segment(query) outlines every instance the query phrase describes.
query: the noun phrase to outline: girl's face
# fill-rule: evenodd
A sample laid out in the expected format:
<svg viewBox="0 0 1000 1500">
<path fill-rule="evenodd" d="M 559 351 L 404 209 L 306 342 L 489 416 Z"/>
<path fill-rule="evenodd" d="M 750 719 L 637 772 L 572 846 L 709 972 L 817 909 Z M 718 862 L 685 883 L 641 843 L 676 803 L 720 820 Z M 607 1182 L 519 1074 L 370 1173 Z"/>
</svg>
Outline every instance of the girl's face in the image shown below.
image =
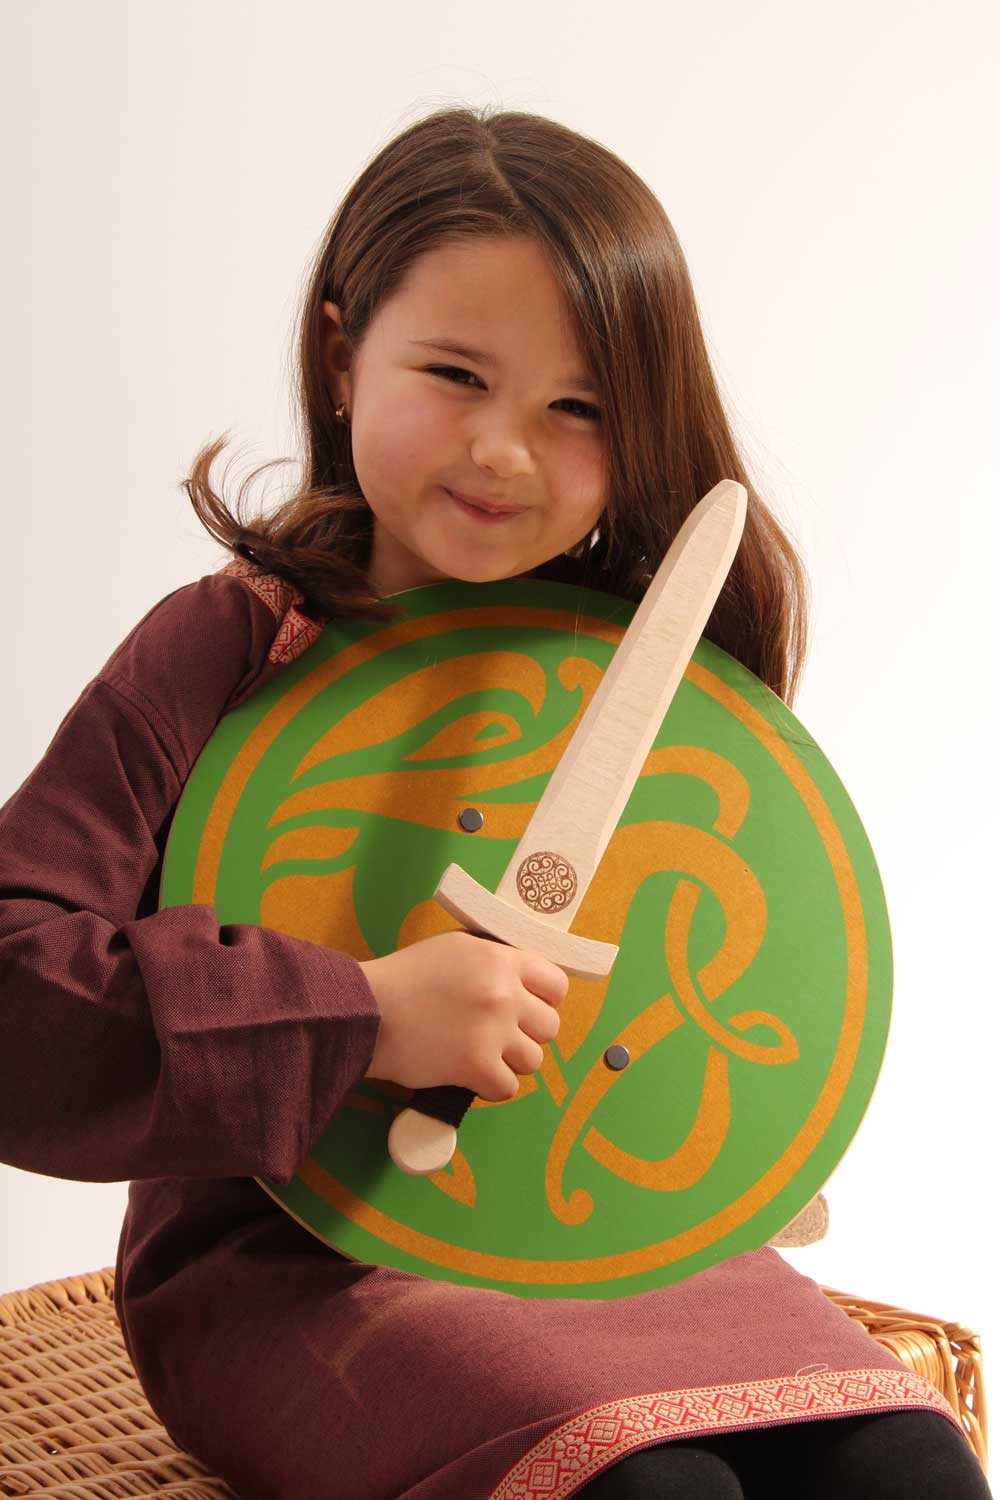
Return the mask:
<svg viewBox="0 0 1000 1500">
<path fill-rule="evenodd" d="M 589 536 L 608 499 L 606 451 L 595 389 L 573 332 L 561 290 L 539 245 L 532 238 L 496 238 L 441 246 L 416 259 L 396 294 L 382 304 L 353 358 L 343 336 L 338 306 L 326 301 L 326 363 L 336 404 L 345 402 L 351 425 L 353 460 L 361 488 L 374 514 L 374 537 L 369 578 L 380 597 L 448 579 L 490 581 L 526 574 Z M 459 496 L 510 512 L 492 520 L 463 503 Z"/>
</svg>

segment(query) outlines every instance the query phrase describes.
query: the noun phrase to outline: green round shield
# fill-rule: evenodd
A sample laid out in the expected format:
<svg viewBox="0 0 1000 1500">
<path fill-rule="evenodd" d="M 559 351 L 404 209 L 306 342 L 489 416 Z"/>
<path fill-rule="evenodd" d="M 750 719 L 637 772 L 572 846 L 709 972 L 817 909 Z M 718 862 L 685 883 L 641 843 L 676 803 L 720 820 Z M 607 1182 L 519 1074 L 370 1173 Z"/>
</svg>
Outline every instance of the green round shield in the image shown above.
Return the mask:
<svg viewBox="0 0 1000 1500">
<path fill-rule="evenodd" d="M 884 1053 L 891 1001 L 891 937 L 878 869 L 859 817 L 823 752 L 778 697 L 730 655 L 700 640 L 574 922 L 573 931 L 621 949 L 606 980 L 572 980 L 543 1066 L 508 1103 L 475 1102 L 463 1121 L 451 1166 L 424 1178 L 403 1174 L 387 1155 L 386 1133 L 411 1091 L 394 1084 L 361 1079 L 288 1185 L 257 1179 L 306 1228 L 351 1258 L 525 1296 L 615 1297 L 661 1286 L 771 1240 L 816 1194 L 845 1152 L 869 1103 Z M 491 584 L 443 583 L 394 596 L 402 617 L 394 622 L 336 621 L 276 679 L 219 722 L 186 783 L 166 845 L 160 904 L 212 903 L 221 923 L 258 923 L 369 960 L 458 925 L 432 898 L 440 875 L 453 862 L 493 891 L 637 607 L 615 595 L 523 578 Z"/>
</svg>

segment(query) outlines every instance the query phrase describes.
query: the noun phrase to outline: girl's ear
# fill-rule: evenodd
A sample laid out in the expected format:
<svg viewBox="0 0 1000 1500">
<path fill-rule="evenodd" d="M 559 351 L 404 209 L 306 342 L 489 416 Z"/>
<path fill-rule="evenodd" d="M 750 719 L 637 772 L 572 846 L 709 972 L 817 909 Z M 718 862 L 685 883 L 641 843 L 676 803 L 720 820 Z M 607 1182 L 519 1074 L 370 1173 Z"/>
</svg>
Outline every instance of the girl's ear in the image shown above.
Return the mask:
<svg viewBox="0 0 1000 1500">
<path fill-rule="evenodd" d="M 331 384 L 331 389 L 335 403 L 350 402 L 351 393 L 348 373 L 351 361 L 350 347 L 343 329 L 339 307 L 331 301 L 324 301 L 321 308 L 324 315 L 323 340 L 323 351 L 324 367 Z"/>
</svg>

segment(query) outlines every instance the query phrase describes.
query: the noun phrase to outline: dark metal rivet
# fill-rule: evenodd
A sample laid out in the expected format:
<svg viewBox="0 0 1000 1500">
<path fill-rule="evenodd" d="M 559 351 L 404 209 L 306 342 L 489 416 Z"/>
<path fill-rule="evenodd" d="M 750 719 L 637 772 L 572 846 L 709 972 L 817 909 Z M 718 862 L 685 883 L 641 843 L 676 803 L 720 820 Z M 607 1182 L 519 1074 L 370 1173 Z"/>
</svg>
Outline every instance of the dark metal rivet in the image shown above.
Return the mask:
<svg viewBox="0 0 1000 1500">
<path fill-rule="evenodd" d="M 484 821 L 483 815 L 477 808 L 465 808 L 459 815 L 458 821 L 463 830 L 474 833 L 480 829 Z"/>
<path fill-rule="evenodd" d="M 609 1047 L 604 1054 L 605 1064 L 611 1069 L 617 1071 L 624 1069 L 630 1061 L 630 1055 L 628 1050 L 624 1045 L 616 1044 Z"/>
</svg>

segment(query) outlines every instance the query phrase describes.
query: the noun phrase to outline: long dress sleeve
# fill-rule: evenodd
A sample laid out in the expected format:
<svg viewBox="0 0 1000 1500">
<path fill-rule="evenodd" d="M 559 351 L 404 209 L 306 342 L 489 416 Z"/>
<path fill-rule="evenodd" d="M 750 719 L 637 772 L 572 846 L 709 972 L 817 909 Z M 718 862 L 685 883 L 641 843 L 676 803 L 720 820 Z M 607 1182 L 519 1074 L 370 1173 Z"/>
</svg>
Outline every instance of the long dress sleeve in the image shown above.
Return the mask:
<svg viewBox="0 0 1000 1500">
<path fill-rule="evenodd" d="M 267 652 L 276 624 L 266 608 L 239 581 L 216 573 L 167 595 L 134 629 L 68 712 L 38 766 L 0 810 L 0 1005 L 3 1009 L 3 1044 L 0 1048 L 0 1159 L 19 1168 L 58 1177 L 96 1181 L 170 1177 L 268 1176 L 287 1183 L 372 1059 L 380 1020 L 377 1004 L 358 961 L 346 954 L 251 924 L 219 925 L 211 906 L 188 905 L 156 911 L 160 866 L 173 811 L 190 768 L 220 717 L 267 675 Z"/>
</svg>

